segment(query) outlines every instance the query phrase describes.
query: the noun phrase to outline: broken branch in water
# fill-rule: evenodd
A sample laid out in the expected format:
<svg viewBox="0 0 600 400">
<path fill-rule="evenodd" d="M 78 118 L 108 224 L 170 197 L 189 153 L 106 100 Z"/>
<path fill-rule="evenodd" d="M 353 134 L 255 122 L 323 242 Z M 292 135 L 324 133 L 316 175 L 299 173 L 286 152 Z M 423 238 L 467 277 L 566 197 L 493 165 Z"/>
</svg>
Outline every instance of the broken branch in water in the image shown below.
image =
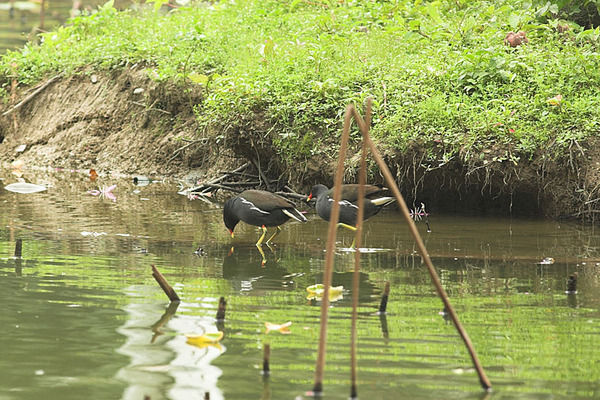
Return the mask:
<svg viewBox="0 0 600 400">
<path fill-rule="evenodd" d="M 251 181 L 247 182 L 222 182 L 223 187 L 224 186 L 231 187 L 256 187 L 261 184 L 260 183 L 259 181 Z"/>
<path fill-rule="evenodd" d="M 223 172 L 223 173 L 228 175 L 229 176 L 238 176 L 244 178 L 255 179 L 259 179 L 259 176 L 255 174 L 251 174 L 243 172 L 229 171 L 231 172 Z"/>
<path fill-rule="evenodd" d="M 258 188 L 262 185 L 266 185 L 268 190 L 270 184 L 275 184 L 279 181 L 273 180 L 269 180 L 261 173 L 260 179 L 257 175 L 241 172 L 253 164 L 249 162 L 232 171 L 223 172 L 221 176 L 215 179 L 202 183 L 197 186 L 180 191 L 180 194 L 187 195 L 192 195 L 197 194 L 204 195 L 209 192 L 220 189 L 239 193 L 248 188 Z M 300 200 L 306 200 L 306 195 L 298 194 L 287 186 L 284 186 L 285 192 L 280 191 L 275 193 L 284 197 Z M 241 178 L 238 179 L 228 180 L 230 178 Z"/>
<path fill-rule="evenodd" d="M 215 179 L 202 183 L 197 186 L 179 191 L 179 194 L 185 195 L 191 198 L 196 198 L 195 195 L 206 196 L 210 196 L 210 192 L 221 190 L 230 191 L 236 193 L 240 193 L 248 188 L 260 188 L 263 184 L 269 191 L 269 185 L 278 184 L 278 180 L 267 180 L 266 176 L 259 170 L 260 177 L 243 171 L 250 166 L 255 165 L 251 162 L 248 162 L 232 171 L 222 172 L 222 175 Z M 288 186 L 284 185 L 282 190 L 273 193 L 283 197 L 300 201 L 306 201 L 308 197 L 304 194 L 297 193 Z M 229 178 L 239 178 L 230 181 Z M 278 187 L 282 187 L 279 183 Z"/>
<path fill-rule="evenodd" d="M 208 185 L 215 185 L 226 179 L 230 176 L 230 172 L 226 172 L 221 176 L 208 182 L 200 184 L 201 185 L 191 188 L 187 189 L 181 192 L 186 195 L 194 193 L 198 193 L 204 189 L 212 186 Z M 233 173 L 237 173 L 242 171 L 252 164 L 248 162 L 231 172 Z"/>
<path fill-rule="evenodd" d="M 21 258 L 22 254 L 22 239 L 18 238 L 20 239 L 16 239 L 14 257 L 17 258 Z"/>
<path fill-rule="evenodd" d="M 225 320 L 226 306 L 227 303 L 224 297 L 220 297 L 217 314 L 216 313 L 216 318 L 218 321 L 222 321 Z"/>
<path fill-rule="evenodd" d="M 153 271 L 152 275 L 159 284 L 165 293 L 172 302 L 180 301 L 180 299 L 170 284 L 166 280 L 162 274 L 157 269 L 153 263 L 151 266 Z"/>
<path fill-rule="evenodd" d="M 151 329 L 154 334 L 151 340 L 151 343 L 154 343 L 157 337 L 163 334 L 160 329 L 167 324 L 169 320 L 173 317 L 176 312 L 180 302 L 171 302 L 165 311 L 165 312 L 161 317 L 155 324 L 151 326 Z"/>
<path fill-rule="evenodd" d="M 229 191 L 238 192 L 238 193 L 243 191 L 243 189 L 238 189 L 232 186 L 223 184 L 203 183 L 202 186 L 205 189 L 218 189 L 227 190 Z M 185 191 L 189 194 L 192 194 L 205 193 L 204 191 L 200 192 L 201 191 L 191 190 L 189 191 Z"/>
<path fill-rule="evenodd" d="M 270 344 L 265 344 L 264 346 L 263 361 L 263 375 L 269 375 L 270 373 L 270 355 L 271 353 Z"/>
</svg>

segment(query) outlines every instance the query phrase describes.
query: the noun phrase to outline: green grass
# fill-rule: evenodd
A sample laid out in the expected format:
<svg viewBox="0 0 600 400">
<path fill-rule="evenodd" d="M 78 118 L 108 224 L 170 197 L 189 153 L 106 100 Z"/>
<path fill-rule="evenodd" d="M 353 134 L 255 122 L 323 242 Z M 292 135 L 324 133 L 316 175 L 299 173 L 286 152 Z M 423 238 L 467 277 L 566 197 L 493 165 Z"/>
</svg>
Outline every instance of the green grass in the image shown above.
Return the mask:
<svg viewBox="0 0 600 400">
<path fill-rule="evenodd" d="M 540 148 L 550 152 L 550 156 L 560 156 L 567 147 L 597 134 L 600 123 L 599 91 L 600 73 L 600 29 L 580 26 L 574 20 L 582 14 L 573 1 L 379 1 L 309 1 L 243 0 L 214 4 L 194 3 L 165 13 L 151 7 L 122 12 L 115 10 L 109 2 L 93 15 L 72 20 L 69 25 L 41 36 L 41 45 L 30 44 L 21 51 L 7 53 L 0 64 L 5 92 L 14 73 L 22 84 L 32 84 L 57 71 L 72 73 L 87 65 L 103 71 L 140 63 L 152 79 L 177 81 L 185 86 L 200 85 L 204 91 L 203 101 L 193 106 L 202 125 L 225 136 L 244 129 L 269 135 L 282 161 L 293 162 L 324 152 L 333 156 L 346 104 L 353 103 L 362 108 L 367 97 L 374 98 L 373 133 L 381 145 L 398 152 L 417 145 L 428 157 L 423 162 L 434 166 L 455 156 L 467 161 L 482 158 L 482 150 L 495 149 L 493 161 L 511 160 L 514 164 L 532 157 Z M 507 31 L 526 30 L 530 44 L 512 48 L 503 43 Z M 588 12 L 597 11 L 595 1 L 585 1 Z M 567 32 L 557 33 L 557 24 L 570 26 Z M 562 100 L 554 105 L 547 101 L 561 94 Z"/>
</svg>

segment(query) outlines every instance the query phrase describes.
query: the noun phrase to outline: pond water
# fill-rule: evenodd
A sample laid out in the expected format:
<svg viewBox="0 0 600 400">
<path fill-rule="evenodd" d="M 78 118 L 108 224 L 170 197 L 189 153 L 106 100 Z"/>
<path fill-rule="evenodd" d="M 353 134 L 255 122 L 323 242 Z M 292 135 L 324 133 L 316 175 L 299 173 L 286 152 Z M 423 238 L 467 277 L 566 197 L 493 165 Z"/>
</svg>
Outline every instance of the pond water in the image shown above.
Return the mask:
<svg viewBox="0 0 600 400">
<path fill-rule="evenodd" d="M 74 0 L 45 0 L 45 13 L 41 16 L 41 0 L 29 0 L 27 1 L 7 1 L 0 3 L 0 53 L 4 53 L 8 50 L 13 50 L 21 48 L 29 41 L 35 39 L 35 35 L 41 32 L 51 30 L 65 24 L 70 16 L 73 6 Z M 81 12 L 89 13 L 108 1 L 103 0 L 83 0 L 79 2 Z M 115 7 L 122 9 L 129 7 L 133 3 L 123 0 L 115 0 Z M 43 25 L 43 30 L 38 28 Z"/>
<path fill-rule="evenodd" d="M 0 399 L 204 399 L 207 392 L 211 399 L 287 399 L 308 398 L 305 393 L 313 387 L 319 328 L 320 300 L 308 298 L 307 286 L 322 282 L 327 224 L 306 207 L 309 223 L 286 223 L 263 267 L 255 243 L 260 230 L 240 223 L 232 240 L 222 222 L 221 201 L 192 201 L 178 194 L 178 182 L 157 182 L 137 187 L 129 177 L 101 176 L 93 180 L 84 172 L 28 170 L 17 173 L 0 169 L 0 300 L 4 308 L 0 315 Z M 386 210 L 365 223 L 358 329 L 358 397 L 377 399 L 600 399 L 600 243 L 593 227 L 570 222 L 430 214 L 430 234 L 422 220 L 417 223 L 441 280 L 476 349 L 494 389 L 490 395 L 482 392 L 468 355 L 453 325 L 439 313 L 443 309 L 398 212 Z M 354 252 L 347 251 L 353 236 L 341 229 L 337 239 L 333 285 L 344 289 L 331 305 L 324 399 L 347 399 L 350 392 L 349 340 Z M 155 265 L 175 288 L 182 301 L 172 305 L 152 276 L 151 265 Z M 48 186 L 48 190 L 30 194 L 13 193 L 4 187 L 19 180 Z M 225 333 L 220 343 L 189 345 L 186 336 L 220 331 Z M 392 283 L 387 315 L 375 314 L 386 282 Z M 261 373 L 264 344 L 271 345 L 271 375 L 266 379 Z M 578 294 L 565 295 L 567 278 L 578 271 Z M 215 321 L 219 297 L 227 299 L 227 314 L 223 324 Z M 266 332 L 265 322 L 280 324 L 291 321 L 288 335 L 277 331 Z M 113 196 L 94 195 L 88 192 L 116 184 Z M 22 258 L 13 258 L 16 240 L 22 239 Z M 553 264 L 539 264 L 548 256 L 554 259 Z"/>
</svg>

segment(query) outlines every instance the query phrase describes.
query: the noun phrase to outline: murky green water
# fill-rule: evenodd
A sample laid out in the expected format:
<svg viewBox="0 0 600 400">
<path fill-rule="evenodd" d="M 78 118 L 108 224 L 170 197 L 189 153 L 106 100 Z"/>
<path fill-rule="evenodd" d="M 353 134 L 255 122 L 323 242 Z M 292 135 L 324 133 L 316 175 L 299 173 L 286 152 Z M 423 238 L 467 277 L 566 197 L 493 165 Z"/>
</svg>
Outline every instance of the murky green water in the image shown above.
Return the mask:
<svg viewBox="0 0 600 400">
<path fill-rule="evenodd" d="M 101 177 L 92 183 L 85 173 L 28 171 L 21 177 L 30 182 L 51 185 L 47 191 L 33 194 L 12 193 L 2 188 L 18 179 L 8 170 L 0 171 L 0 346 L 0 400 L 11 399 L 202 399 L 208 391 L 211 399 L 295 399 L 313 387 L 321 302 L 307 298 L 306 287 L 321 281 L 327 225 L 309 210 L 309 224 L 287 223 L 263 269 L 255 243 L 259 229 L 240 224 L 232 241 L 222 223 L 220 204 L 191 201 L 177 194 L 176 182 L 136 186 L 127 178 Z M 600 398 L 600 243 L 592 227 L 566 222 L 430 215 L 431 234 L 422 221 L 418 225 L 440 276 L 494 386 L 491 399 L 573 399 Z M 359 333 L 359 397 L 377 399 L 485 399 L 457 331 L 440 316 L 441 306 L 398 213 L 385 211 L 367 222 L 361 279 Z M 333 284 L 344 286 L 343 297 L 332 303 L 325 380 L 325 399 L 347 399 L 349 392 L 349 336 L 353 253 L 345 251 L 353 238 L 343 230 L 339 235 Z M 155 263 L 183 299 L 177 308 L 171 306 L 150 272 Z M 186 334 L 199 335 L 221 329 L 226 335 L 218 345 L 194 346 L 186 343 Z M 386 280 L 392 287 L 387 317 L 374 315 Z M 266 381 L 261 374 L 263 344 L 270 343 L 272 375 Z M 220 295 L 228 300 L 227 317 L 221 327 L 214 319 Z M 565 295 L 567 277 L 579 271 L 578 295 Z M 280 324 L 292 320 L 289 334 L 265 331 L 265 322 Z M 87 193 L 91 190 L 115 184 L 115 200 Z M 22 260 L 13 257 L 16 238 L 23 239 Z M 538 264 L 544 257 L 553 257 L 554 264 Z M 202 247 L 202 256 L 193 252 Z"/>
<path fill-rule="evenodd" d="M 73 0 L 45 0 L 45 12 L 43 16 L 41 13 L 41 0 L 20 1 L 8 1 L 0 3 L 0 53 L 2 54 L 9 50 L 13 50 L 21 48 L 29 41 L 35 40 L 35 36 L 39 33 L 51 30 L 65 24 L 69 19 L 73 5 Z M 78 12 L 90 13 L 106 2 L 105 0 L 87 0 L 81 2 L 81 10 Z M 129 7 L 132 3 L 131 1 L 119 0 L 115 0 L 115 7 L 122 9 Z M 39 29 L 41 25 L 44 29 Z"/>
</svg>

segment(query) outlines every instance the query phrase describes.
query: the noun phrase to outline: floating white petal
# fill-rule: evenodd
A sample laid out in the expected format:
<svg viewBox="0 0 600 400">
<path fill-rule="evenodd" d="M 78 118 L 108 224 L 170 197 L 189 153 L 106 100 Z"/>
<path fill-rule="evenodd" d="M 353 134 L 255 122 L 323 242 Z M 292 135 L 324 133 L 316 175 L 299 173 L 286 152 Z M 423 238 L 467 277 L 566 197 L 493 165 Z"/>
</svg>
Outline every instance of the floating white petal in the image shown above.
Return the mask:
<svg viewBox="0 0 600 400">
<path fill-rule="evenodd" d="M 46 186 L 29 183 L 25 183 L 19 182 L 21 183 L 13 183 L 6 186 L 3 188 L 9 191 L 17 193 L 26 194 L 35 193 L 47 190 Z"/>
</svg>

